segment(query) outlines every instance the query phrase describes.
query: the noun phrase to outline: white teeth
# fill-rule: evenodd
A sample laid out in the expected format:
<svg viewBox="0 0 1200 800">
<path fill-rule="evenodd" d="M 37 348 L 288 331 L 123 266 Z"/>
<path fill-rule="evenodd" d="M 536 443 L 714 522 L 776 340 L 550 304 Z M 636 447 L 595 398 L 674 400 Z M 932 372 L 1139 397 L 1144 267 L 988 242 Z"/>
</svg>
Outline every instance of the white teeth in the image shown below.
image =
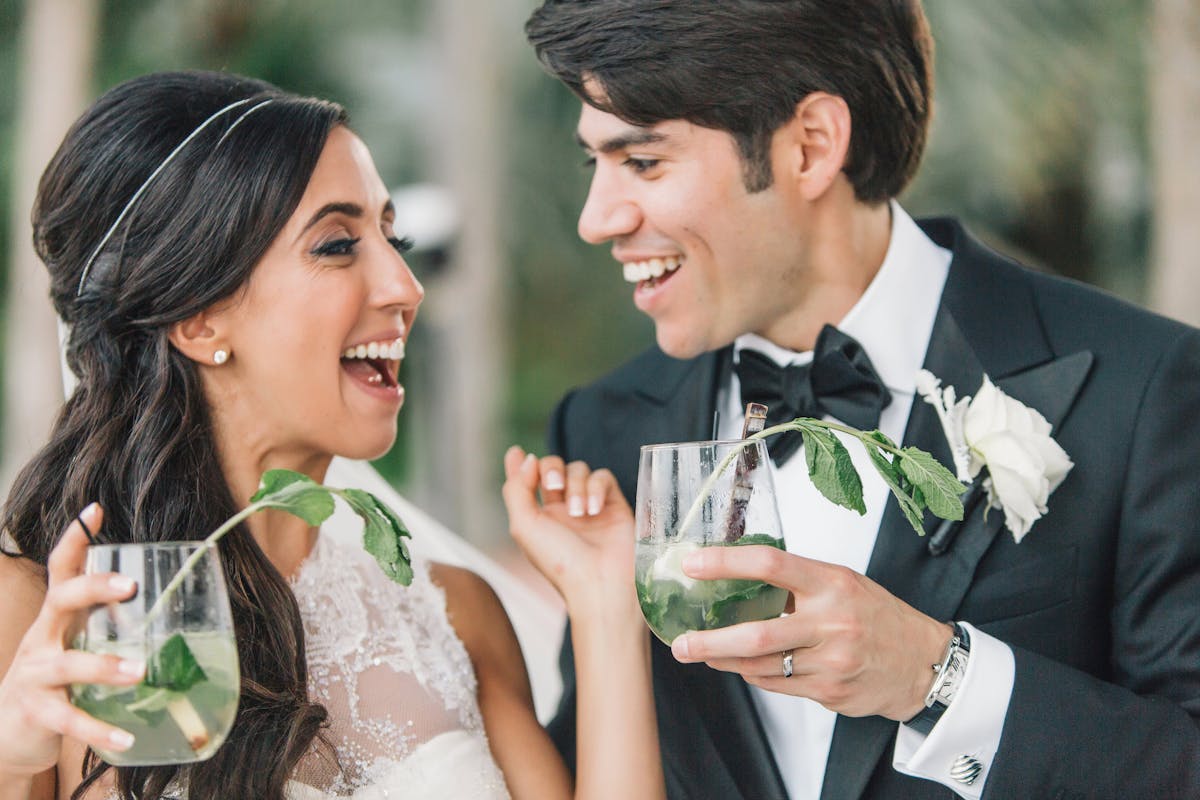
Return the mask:
<svg viewBox="0 0 1200 800">
<path fill-rule="evenodd" d="M 665 274 L 673 272 L 679 268 L 683 262 L 682 257 L 673 256 L 662 258 L 652 258 L 645 261 L 629 262 L 623 263 L 623 275 L 626 282 L 635 283 L 660 277 Z"/>
<path fill-rule="evenodd" d="M 371 384 L 381 384 L 383 379 L 381 374 L 376 374 L 368 377 L 367 382 Z"/>
<path fill-rule="evenodd" d="M 346 348 L 341 357 L 345 359 L 368 359 L 381 358 L 389 360 L 402 360 L 405 355 L 405 344 L 402 338 L 398 338 L 392 341 L 373 342 Z"/>
</svg>

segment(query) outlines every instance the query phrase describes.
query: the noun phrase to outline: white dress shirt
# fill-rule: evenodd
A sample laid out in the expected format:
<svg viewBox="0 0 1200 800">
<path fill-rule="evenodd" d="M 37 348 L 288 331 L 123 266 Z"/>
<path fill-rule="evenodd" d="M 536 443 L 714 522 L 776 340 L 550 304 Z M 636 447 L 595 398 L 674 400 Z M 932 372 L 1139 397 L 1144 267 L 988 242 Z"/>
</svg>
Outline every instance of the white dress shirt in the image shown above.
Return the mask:
<svg viewBox="0 0 1200 800">
<path fill-rule="evenodd" d="M 915 394 L 915 375 L 923 364 L 952 254 L 931 241 L 899 205 L 893 201 L 891 238 L 883 265 L 863 295 L 836 327 L 861 343 L 893 399 L 881 414 L 879 429 L 895 441 L 902 441 Z M 999 742 L 1016 671 L 1010 647 L 970 627 L 972 650 L 959 695 L 927 736 L 901 724 L 892 764 L 900 772 L 943 783 L 964 798 L 979 799 Z M 798 453 L 775 471 L 775 486 L 788 552 L 866 572 L 889 491 L 857 441 L 841 436 L 861 477 L 867 513 L 863 516 L 830 503 L 811 485 L 804 457 Z M 791 800 L 819 800 L 837 714 L 809 700 L 750 687 L 751 693 Z M 721 411 L 720 438 L 740 438 L 744 414 L 735 372 L 717 400 Z M 761 351 L 781 365 L 810 363 L 813 354 L 791 352 L 757 335 L 747 334 L 735 340 L 735 359 L 744 347 Z M 951 765 L 962 755 L 973 756 L 984 769 L 971 787 L 950 778 Z M 957 387 L 967 393 L 976 387 Z"/>
</svg>

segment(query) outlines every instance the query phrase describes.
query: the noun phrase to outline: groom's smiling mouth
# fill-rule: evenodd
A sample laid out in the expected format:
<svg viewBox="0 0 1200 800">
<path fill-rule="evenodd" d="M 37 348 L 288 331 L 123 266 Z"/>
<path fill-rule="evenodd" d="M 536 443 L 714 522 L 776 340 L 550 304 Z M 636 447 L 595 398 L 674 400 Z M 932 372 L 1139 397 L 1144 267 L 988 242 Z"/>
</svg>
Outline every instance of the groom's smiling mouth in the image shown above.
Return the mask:
<svg viewBox="0 0 1200 800">
<path fill-rule="evenodd" d="M 683 263 L 684 259 L 678 256 L 669 256 L 665 257 L 657 257 L 644 260 L 623 262 L 623 273 L 625 281 L 637 284 L 639 289 L 653 289 L 669 280 Z"/>
</svg>

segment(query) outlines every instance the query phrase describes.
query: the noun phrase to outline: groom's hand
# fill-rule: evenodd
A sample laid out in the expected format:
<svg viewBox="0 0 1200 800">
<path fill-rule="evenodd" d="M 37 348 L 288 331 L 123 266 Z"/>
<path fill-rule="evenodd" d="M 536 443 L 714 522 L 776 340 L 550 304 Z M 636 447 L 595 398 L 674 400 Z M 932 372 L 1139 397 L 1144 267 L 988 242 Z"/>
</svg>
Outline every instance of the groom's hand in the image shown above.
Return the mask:
<svg viewBox="0 0 1200 800">
<path fill-rule="evenodd" d="M 704 662 L 715 669 L 738 673 L 749 683 L 767 690 L 810 698 L 829 709 L 847 716 L 879 715 L 903 722 L 918 713 L 935 675 L 933 665 L 938 663 L 952 635 L 952 628 L 921 613 L 864 576 L 844 567 L 813 560 L 765 546 L 703 548 L 683 561 L 684 573 L 696 579 L 754 579 L 784 588 L 792 593 L 792 613 L 777 619 L 739 624 L 722 629 L 682 634 L 672 644 L 673 655 L 681 662 Z M 791 651 L 792 675 L 784 678 L 784 656 Z"/>
</svg>

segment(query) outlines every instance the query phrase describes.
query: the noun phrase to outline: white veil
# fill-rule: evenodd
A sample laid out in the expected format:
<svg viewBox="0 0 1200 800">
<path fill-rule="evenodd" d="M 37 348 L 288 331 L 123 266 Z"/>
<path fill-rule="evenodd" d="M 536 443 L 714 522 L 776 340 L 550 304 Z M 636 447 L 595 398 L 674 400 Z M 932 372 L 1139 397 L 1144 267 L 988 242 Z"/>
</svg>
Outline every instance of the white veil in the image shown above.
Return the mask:
<svg viewBox="0 0 1200 800">
<path fill-rule="evenodd" d="M 429 560 L 465 567 L 480 575 L 490 584 L 502 601 L 519 639 L 530 677 L 538 718 L 545 724 L 553 714 L 562 689 L 557 660 L 565 618 L 564 608 L 529 588 L 504 567 L 405 499 L 367 462 L 335 458 L 326 476 L 326 482 L 332 486 L 360 488 L 372 492 L 398 513 L 412 532 L 410 547 L 414 554 Z M 352 514 L 342 504 L 337 513 Z M 360 530 L 360 524 L 350 529 Z"/>
<path fill-rule="evenodd" d="M 497 562 L 406 500 L 368 463 L 335 457 L 326 476 L 326 482 L 334 486 L 359 488 L 372 492 L 396 511 L 408 526 L 412 535 L 410 547 L 415 554 L 426 559 L 460 566 L 474 571 L 488 582 L 500 598 L 513 625 L 521 645 L 532 687 L 537 716 L 544 724 L 553 716 L 562 688 L 556 661 L 566 617 L 562 606 L 538 594 Z M 69 396 L 78 381 L 66 364 L 65 348 L 69 330 L 59 319 L 60 361 L 65 396 Z M 336 514 L 353 514 L 340 502 Z M 359 523 L 348 525 L 350 530 L 361 530 Z M 332 526 L 344 530 L 347 526 Z"/>
</svg>

